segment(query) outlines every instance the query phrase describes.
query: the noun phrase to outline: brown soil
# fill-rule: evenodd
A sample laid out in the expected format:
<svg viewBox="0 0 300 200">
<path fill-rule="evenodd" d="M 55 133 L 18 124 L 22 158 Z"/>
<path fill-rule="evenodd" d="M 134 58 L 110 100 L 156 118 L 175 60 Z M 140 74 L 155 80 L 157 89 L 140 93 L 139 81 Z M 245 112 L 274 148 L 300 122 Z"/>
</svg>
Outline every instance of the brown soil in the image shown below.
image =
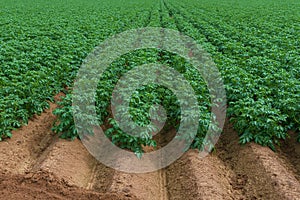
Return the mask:
<svg viewBox="0 0 300 200">
<path fill-rule="evenodd" d="M 13 138 L 0 143 L 1 156 L 0 161 L 0 199 L 88 199 L 142 199 L 146 200 L 205 199 L 300 199 L 299 166 L 299 145 L 294 143 L 294 136 L 283 145 L 277 154 L 267 148 L 252 143 L 242 146 L 238 144 L 238 137 L 228 122 L 224 129 L 224 133 L 221 137 L 214 152 L 203 158 L 199 158 L 197 150 L 191 150 L 187 152 L 178 160 L 167 168 L 152 173 L 132 174 L 116 171 L 101 164 L 90 155 L 79 140 L 69 141 L 60 139 L 50 130 L 55 118 L 52 112 L 57 106 L 51 102 L 51 107 L 39 116 L 35 116 L 27 125 L 13 133 Z M 161 145 L 166 142 L 161 136 L 157 136 Z M 173 130 L 169 134 L 168 140 L 174 136 Z"/>
<path fill-rule="evenodd" d="M 13 135 L 12 139 L 6 140 L 0 143 L 0 149 L 1 155 L 0 160 L 0 169 L 2 170 L 11 172 L 16 174 L 23 173 L 31 168 L 42 153 L 51 143 L 56 138 L 53 132 L 51 132 L 52 123 L 54 122 L 55 117 L 51 112 L 57 107 L 54 103 L 50 103 L 50 109 L 47 110 L 39 116 L 34 116 L 32 120 L 29 121 L 28 125 L 23 127 L 16 131 L 13 131 Z"/>
<path fill-rule="evenodd" d="M 280 155 L 282 159 L 283 159 L 288 163 L 292 165 L 292 170 L 296 173 L 296 177 L 300 182 L 300 143 L 297 142 L 297 139 L 298 133 L 292 132 L 290 132 L 290 138 L 289 138 L 283 142 L 279 150 Z"/>
<path fill-rule="evenodd" d="M 224 134 L 222 135 L 216 148 L 216 154 L 223 162 L 227 169 L 231 183 L 232 189 L 232 193 L 240 197 L 240 199 L 300 199 L 300 183 L 295 177 L 297 176 L 287 163 L 282 160 L 278 154 L 272 151 L 268 147 L 263 147 L 253 143 L 248 144 L 243 146 L 238 144 L 238 136 L 233 129 L 231 125 L 227 123 L 224 128 Z"/>
<path fill-rule="evenodd" d="M 168 195 L 170 200 L 177 200 L 186 199 L 190 200 L 199 199 L 233 199 L 233 198 L 229 191 L 230 187 L 226 172 L 224 169 L 224 165 L 220 162 L 216 156 L 212 156 L 210 155 L 202 159 L 199 158 L 199 153 L 195 150 L 190 150 L 180 159 L 172 165 L 167 168 L 167 181 Z"/>
<path fill-rule="evenodd" d="M 64 199 L 77 200 L 79 199 L 84 200 L 97 200 L 102 199 L 108 200 L 133 199 L 135 198 L 128 198 L 123 194 L 103 193 L 99 193 L 91 191 L 86 190 L 69 184 L 63 180 L 50 173 L 44 172 L 39 172 L 35 173 L 31 173 L 24 175 L 16 175 L 0 174 L 0 199 L 6 200 L 9 199 L 21 199 L 32 200 L 36 199 L 59 200 L 66 200 Z"/>
<path fill-rule="evenodd" d="M 13 138 L 0 143 L 0 149 L 1 153 L 0 162 L 0 199 L 18 199 L 22 198 L 29 199 L 81 199 L 85 200 L 92 199 L 136 199 L 132 194 L 129 198 L 127 194 L 119 192 L 118 194 L 111 192 L 97 191 L 89 190 L 90 180 L 93 173 L 92 169 L 97 163 L 78 140 L 70 141 L 59 139 L 51 130 L 52 125 L 55 120 L 55 116 L 51 113 L 57 107 L 55 103 L 50 103 L 50 108 L 44 112 L 39 116 L 35 116 L 29 121 L 28 125 L 23 127 L 16 131 L 13 131 Z M 60 94 L 55 97 L 56 101 L 63 95 Z M 101 178 L 105 183 L 105 178 Z M 97 169 L 103 173 L 101 169 Z"/>
</svg>

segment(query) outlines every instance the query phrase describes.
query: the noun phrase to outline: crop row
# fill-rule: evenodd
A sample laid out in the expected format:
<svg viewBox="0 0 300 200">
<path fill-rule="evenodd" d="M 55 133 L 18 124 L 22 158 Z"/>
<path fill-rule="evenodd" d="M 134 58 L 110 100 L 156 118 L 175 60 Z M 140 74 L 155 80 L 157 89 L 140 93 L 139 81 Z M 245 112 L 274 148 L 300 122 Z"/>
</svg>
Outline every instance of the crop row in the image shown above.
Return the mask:
<svg viewBox="0 0 300 200">
<path fill-rule="evenodd" d="M 252 2 L 241 1 L 237 4 L 233 0 L 204 2 L 179 0 L 155 0 L 146 2 L 134 1 L 129 2 L 115 1 L 86 1 L 72 0 L 68 3 L 64 4 L 59 1 L 47 2 L 35 2 L 31 0 L 20 0 L 18 5 L 0 2 L 1 7 L 0 42 L 0 138 L 11 137 L 11 131 L 27 123 L 32 116 L 40 113 L 49 106 L 48 101 L 52 101 L 55 94 L 63 90 L 67 95 L 60 103 L 61 107 L 54 112 L 59 120 L 52 129 L 66 138 L 74 138 L 80 135 L 75 128 L 72 111 L 77 108 L 72 107 L 72 86 L 78 70 L 84 60 L 95 47 L 109 37 L 127 30 L 143 27 L 160 27 L 177 30 L 195 39 L 206 51 L 210 53 L 224 80 L 228 101 L 227 109 L 229 118 L 240 135 L 240 142 L 245 143 L 251 141 L 273 148 L 288 136 L 287 130 L 299 131 L 300 107 L 300 84 L 299 73 L 300 69 L 299 34 L 299 15 L 295 14 L 300 4 L 292 0 L 288 3 L 281 3 L 271 9 L 267 9 L 258 5 L 273 5 L 272 1 Z M 192 147 L 201 148 L 203 137 L 209 127 L 210 105 L 206 84 L 194 68 L 179 56 L 161 49 L 140 49 L 123 55 L 112 63 L 102 76 L 97 88 L 96 106 L 99 119 L 90 125 L 103 125 L 106 135 L 118 146 L 133 150 L 140 155 L 143 145 L 157 146 L 156 142 L 152 137 L 153 127 L 136 137 L 129 135 L 122 131 L 113 117 L 110 108 L 110 99 L 115 85 L 120 77 L 138 65 L 159 63 L 170 66 L 183 74 L 195 91 L 199 105 L 200 120 L 197 134 Z M 136 124 L 143 126 L 149 125 L 150 111 L 152 104 L 163 104 L 167 112 L 167 126 L 178 128 L 180 120 L 184 120 L 185 116 L 181 116 L 177 100 L 169 89 L 154 84 L 137 89 L 130 102 L 130 113 Z M 83 121 L 90 116 L 76 116 Z M 277 11 L 282 11 L 282 16 L 278 16 Z"/>
<path fill-rule="evenodd" d="M 52 101 L 55 94 L 72 85 L 78 69 L 83 61 L 90 51 L 102 41 L 109 36 L 123 31 L 129 28 L 126 24 L 131 24 L 131 27 L 137 27 L 145 25 L 140 22 L 146 23 L 149 16 L 148 7 L 151 7 L 151 3 L 142 5 L 138 2 L 128 3 L 129 9 L 119 9 L 120 4 L 113 6 L 108 2 L 91 1 L 86 4 L 75 0 L 65 4 L 58 1 L 51 2 L 20 1 L 17 4 L 13 3 L 1 2 L 0 51 L 0 123 L 0 138 L 11 137 L 11 130 L 18 128 L 22 125 L 26 124 L 31 117 L 35 114 L 39 114 L 50 105 L 47 101 Z M 143 11 L 142 15 L 138 14 Z"/>
<path fill-rule="evenodd" d="M 176 20 L 180 30 L 204 43 L 203 47 L 210 52 L 223 75 L 227 90 L 227 95 L 229 102 L 228 113 L 241 136 L 241 142 L 245 143 L 253 140 L 258 143 L 274 148 L 273 141 L 278 145 L 279 140 L 287 137 L 287 130 L 295 130 L 299 129 L 299 92 L 299 55 L 292 45 L 287 49 L 288 45 L 292 43 L 297 44 L 296 36 L 287 41 L 285 39 L 291 34 L 287 33 L 279 38 L 263 35 L 247 33 L 246 22 L 242 26 L 245 30 L 237 30 L 235 26 L 230 25 L 221 19 L 215 19 L 214 14 L 203 10 L 199 11 L 198 7 L 187 4 L 179 7 L 179 1 L 171 5 L 167 5 L 169 11 Z M 281 40 L 281 46 L 273 41 Z M 235 21 L 242 22 L 237 17 Z M 256 27 L 249 27 L 255 30 Z M 232 13 L 227 10 L 227 14 Z"/>
</svg>

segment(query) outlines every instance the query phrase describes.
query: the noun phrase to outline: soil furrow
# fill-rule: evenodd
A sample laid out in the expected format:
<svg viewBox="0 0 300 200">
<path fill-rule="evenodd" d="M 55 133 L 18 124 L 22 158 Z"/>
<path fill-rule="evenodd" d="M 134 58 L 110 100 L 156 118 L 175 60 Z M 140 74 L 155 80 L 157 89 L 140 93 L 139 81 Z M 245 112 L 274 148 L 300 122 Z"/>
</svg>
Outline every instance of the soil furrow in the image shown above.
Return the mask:
<svg viewBox="0 0 300 200">
<path fill-rule="evenodd" d="M 221 137 L 216 149 L 217 156 L 222 160 L 229 171 L 233 172 L 230 176 L 230 180 L 234 193 L 238 194 L 239 193 L 243 194 L 248 199 L 300 199 L 300 186 L 293 171 L 289 170 L 287 165 L 283 163 L 276 153 L 272 151 L 267 147 L 263 147 L 253 143 L 245 145 L 240 145 L 237 133 L 233 129 L 231 125 L 227 124 L 224 129 L 224 133 Z"/>
<path fill-rule="evenodd" d="M 30 121 L 28 125 L 14 132 L 14 138 L 0 143 L 0 149 L 2 153 L 0 160 L 0 199 L 16 199 L 22 196 L 29 199 L 137 199 L 148 200 L 215 199 L 300 199 L 299 166 L 299 151 L 298 144 L 291 145 L 297 136 L 293 136 L 284 143 L 278 153 L 272 151 L 268 148 L 251 143 L 243 146 L 238 143 L 238 136 L 229 123 L 225 125 L 224 132 L 219 141 L 214 152 L 203 158 L 199 157 L 198 151 L 194 150 L 188 151 L 178 160 L 167 168 L 155 172 L 138 174 L 120 172 L 105 166 L 95 159 L 78 139 L 71 141 L 60 139 L 50 130 L 55 117 L 52 112 L 56 105 L 51 103 L 50 109 Z M 166 133 L 156 135 L 159 148 L 165 146 L 174 136 L 174 129 Z M 144 151 L 152 151 L 151 148 Z"/>
<path fill-rule="evenodd" d="M 37 159 L 35 160 L 27 171 L 27 172 L 31 172 L 38 171 L 41 167 L 42 164 L 46 159 L 48 155 L 52 150 L 56 143 L 59 139 L 59 135 L 54 135 L 52 140 L 48 140 L 53 142 L 50 143 L 52 144 L 47 145 L 47 147 L 41 152 L 39 157 L 35 158 Z"/>
<path fill-rule="evenodd" d="M 282 195 L 282 199 L 300 199 L 300 184 L 296 178 L 294 173 L 291 171 L 289 166 L 285 163 L 273 152 L 270 149 L 262 147 L 256 144 L 250 144 L 251 148 L 254 153 L 254 154 L 263 167 L 263 168 L 266 172 L 263 176 L 268 179 L 275 189 L 273 192 L 276 191 L 281 197 Z"/>
<path fill-rule="evenodd" d="M 115 192 L 123 192 L 130 196 L 132 194 L 138 198 L 142 200 L 167 200 L 167 194 L 165 182 L 165 171 L 166 170 L 162 169 L 154 172 L 144 173 L 127 173 L 119 171 L 115 171 L 110 189 L 110 191 Z M 154 165 L 156 163 L 149 163 Z M 127 158 L 122 158 L 125 159 Z"/>
<path fill-rule="evenodd" d="M 90 178 L 86 187 L 86 189 L 91 190 L 93 189 L 93 184 L 95 181 L 96 176 L 95 176 L 97 169 L 97 164 L 94 164 L 94 166 L 91 172 L 91 174 Z"/>
<path fill-rule="evenodd" d="M 54 145 L 44 161 L 40 164 L 40 168 L 35 170 L 41 170 L 53 173 L 58 177 L 68 181 L 71 184 L 79 186 L 84 188 L 88 187 L 93 168 L 96 162 L 94 158 L 90 155 L 84 147 L 79 140 L 71 141 L 64 140 L 60 138 Z"/>
<path fill-rule="evenodd" d="M 114 170 L 96 161 L 97 162 L 96 165 L 95 171 L 93 172 L 92 177 L 90 184 L 90 188 L 95 191 L 100 192 L 109 192 L 113 181 L 113 177 L 115 172 Z"/>
<path fill-rule="evenodd" d="M 225 168 L 216 156 L 212 156 L 210 155 L 200 159 L 198 151 L 194 150 L 191 150 L 185 154 L 177 161 L 173 164 L 167 168 L 167 184 L 169 199 L 172 200 L 176 200 L 187 199 L 191 200 L 198 199 L 234 199 L 231 193 L 229 181 L 227 179 L 227 174 Z"/>
<path fill-rule="evenodd" d="M 0 174 L 0 199 L 6 200 L 9 199 L 20 199 L 20 198 L 28 200 L 44 199 L 51 200 L 102 200 L 100 199 L 107 200 L 135 200 L 138 198 L 129 198 L 122 194 L 108 193 L 99 193 L 92 191 L 88 191 L 82 188 L 70 185 L 63 180 L 61 180 L 53 174 L 45 172 L 39 172 L 35 173 L 30 173 L 26 175 L 16 175 Z"/>
<path fill-rule="evenodd" d="M 297 143 L 297 138 L 298 134 L 295 132 L 289 132 L 290 138 L 287 138 L 282 144 L 279 151 L 280 153 L 280 157 L 283 159 L 292 166 L 291 169 L 292 170 L 296 173 L 296 177 L 299 182 L 300 180 L 300 144 L 298 141 Z"/>
<path fill-rule="evenodd" d="M 51 130 L 52 125 L 56 118 L 51 112 L 58 106 L 55 104 L 50 102 L 50 108 L 46 110 L 40 115 L 35 115 L 30 121 L 29 119 L 28 125 L 24 126 L 17 130 L 13 131 L 13 136 L 11 139 L 1 142 L 0 149 L 1 154 L 0 161 L 0 169 L 12 173 L 17 174 L 24 173 L 29 170 L 35 165 L 37 160 L 43 153 L 47 148 L 55 139 L 55 134 Z M 61 93 L 55 96 L 55 101 L 59 100 Z"/>
</svg>

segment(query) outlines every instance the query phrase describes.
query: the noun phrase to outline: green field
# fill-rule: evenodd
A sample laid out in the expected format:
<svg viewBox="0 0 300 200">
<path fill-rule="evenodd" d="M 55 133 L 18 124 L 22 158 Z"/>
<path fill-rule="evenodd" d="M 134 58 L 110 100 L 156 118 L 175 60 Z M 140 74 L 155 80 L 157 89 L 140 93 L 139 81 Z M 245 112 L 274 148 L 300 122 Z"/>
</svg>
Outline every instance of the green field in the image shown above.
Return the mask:
<svg viewBox="0 0 300 200">
<path fill-rule="evenodd" d="M 227 95 L 227 115 L 239 134 L 241 143 L 246 143 L 251 141 L 274 148 L 283 139 L 288 138 L 288 131 L 299 132 L 300 116 L 300 2 L 296 0 L 279 1 L 275 0 L 237 0 L 151 0 L 147 1 L 133 0 L 88 0 L 84 1 L 74 0 L 60 1 L 22 0 L 0 1 L 0 140 L 12 136 L 11 131 L 25 125 L 34 114 L 39 114 L 49 107 L 49 103 L 58 92 L 62 91 L 68 94 L 61 104 L 62 108 L 55 111 L 61 123 L 52 130 L 62 132 L 65 139 L 77 137 L 71 110 L 71 90 L 65 90 L 72 87 L 77 71 L 88 54 L 106 38 L 125 31 L 143 27 L 160 27 L 177 30 L 193 38 L 210 54 L 223 77 Z M 111 71 L 107 72 L 99 88 L 97 102 L 98 112 L 101 116 L 99 123 L 104 123 L 110 116 L 107 110 L 113 87 L 106 82 L 115 83 L 119 77 L 137 64 L 156 62 L 167 63 L 186 76 L 196 92 L 198 99 L 204 106 L 200 108 L 201 116 L 198 133 L 192 147 L 200 148 L 203 135 L 207 129 L 208 116 L 210 112 L 205 84 L 200 77 L 193 77 L 192 70 L 185 68 L 182 72 L 178 66 L 189 66 L 185 61 L 170 53 L 158 50 L 141 50 L 125 55 L 111 65 Z M 179 116 L 176 102 L 169 90 L 165 89 L 162 93 L 157 92 L 156 86 L 140 88 L 140 98 L 137 94 L 133 99 L 140 99 L 142 107 L 138 107 L 139 103 L 133 100 L 132 107 L 132 115 L 136 117 L 138 123 L 147 123 L 147 111 L 151 103 L 158 99 L 167 107 L 170 125 L 176 127 Z M 113 127 L 106 132 L 113 142 L 137 152 L 141 151 L 141 145 L 156 146 L 155 142 L 150 136 L 139 138 L 127 135 L 116 127 L 112 118 L 108 121 Z M 146 94 L 152 94 L 153 98 L 145 99 Z M 171 97 L 163 102 L 164 96 Z"/>
</svg>

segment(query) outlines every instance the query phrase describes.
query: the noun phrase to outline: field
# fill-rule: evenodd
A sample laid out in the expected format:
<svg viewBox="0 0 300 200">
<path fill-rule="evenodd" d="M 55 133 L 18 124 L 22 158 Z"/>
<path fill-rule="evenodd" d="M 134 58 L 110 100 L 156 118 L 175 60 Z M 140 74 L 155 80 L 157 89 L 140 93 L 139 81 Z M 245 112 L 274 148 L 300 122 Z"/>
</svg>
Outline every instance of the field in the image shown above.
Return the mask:
<svg viewBox="0 0 300 200">
<path fill-rule="evenodd" d="M 105 0 L 85 1 L 73 0 L 63 1 L 54 0 L 48 1 L 16 0 L 11 2 L 0 1 L 0 152 L 0 199 L 106 199 L 300 199 L 300 43 L 300 2 L 295 0 L 282 1 L 262 0 L 241 1 L 229 0 L 213 1 L 181 0 L 155 0 L 143 1 Z M 114 87 L 120 77 L 136 66 L 155 62 L 171 66 L 185 77 L 194 90 L 199 106 L 200 119 L 198 129 L 188 151 L 179 159 L 169 166 L 154 172 L 137 174 L 121 172 L 107 167 L 91 156 L 80 141 L 82 137 L 75 127 L 73 118 L 72 93 L 78 70 L 89 54 L 102 42 L 115 35 L 129 30 L 150 27 L 160 27 L 178 31 L 192 38 L 210 55 L 221 75 L 225 86 L 227 115 L 221 137 L 211 153 L 203 158 L 199 158 L 197 149 L 202 150 L 205 134 L 209 128 L 212 104 L 208 99 L 209 92 L 205 80 L 187 62 L 179 56 L 161 49 L 138 49 L 122 56 L 113 62 L 103 75 L 97 87 L 96 107 L 99 120 L 90 124 L 104 127 L 106 136 L 116 145 L 141 157 L 147 152 L 162 148 L 174 137 L 174 133 L 178 128 L 178 122 L 188 119 L 181 115 L 180 105 L 171 90 L 157 85 L 143 86 L 133 96 L 130 102 L 130 114 L 137 124 L 145 126 L 149 123 L 149 110 L 152 104 L 161 103 L 167 111 L 167 127 L 156 137 L 151 136 L 152 129 L 135 137 L 121 130 L 112 116 L 110 101 Z M 79 116 L 80 120 L 86 120 L 90 116 Z"/>
</svg>

